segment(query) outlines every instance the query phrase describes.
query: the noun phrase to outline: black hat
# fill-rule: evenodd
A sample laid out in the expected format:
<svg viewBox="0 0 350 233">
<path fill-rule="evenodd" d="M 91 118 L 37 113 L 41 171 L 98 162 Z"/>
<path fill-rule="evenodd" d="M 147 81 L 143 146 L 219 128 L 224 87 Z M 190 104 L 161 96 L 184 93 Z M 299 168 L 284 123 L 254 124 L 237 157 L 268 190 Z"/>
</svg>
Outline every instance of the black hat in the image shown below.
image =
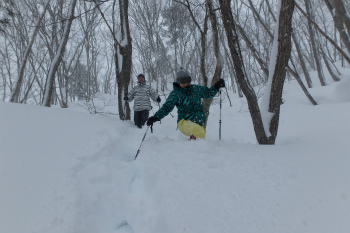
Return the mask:
<svg viewBox="0 0 350 233">
<path fill-rule="evenodd" d="M 183 69 L 183 67 L 180 67 L 180 69 L 177 73 L 176 75 L 177 79 L 177 82 L 180 83 L 190 83 L 191 81 L 191 79 L 190 75 L 188 71 Z M 182 80 L 183 82 L 180 81 Z"/>
<path fill-rule="evenodd" d="M 146 77 L 142 74 L 140 74 L 136 77 L 138 78 L 141 77 L 145 78 Z"/>
</svg>

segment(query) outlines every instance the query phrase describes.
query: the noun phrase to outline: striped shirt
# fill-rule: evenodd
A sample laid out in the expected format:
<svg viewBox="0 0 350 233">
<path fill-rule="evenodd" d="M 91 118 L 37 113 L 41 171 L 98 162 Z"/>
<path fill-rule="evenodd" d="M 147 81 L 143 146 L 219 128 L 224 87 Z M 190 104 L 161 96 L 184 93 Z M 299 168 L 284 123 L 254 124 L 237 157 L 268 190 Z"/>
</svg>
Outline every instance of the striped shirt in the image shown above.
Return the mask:
<svg viewBox="0 0 350 233">
<path fill-rule="evenodd" d="M 148 111 L 152 109 L 150 98 L 154 101 L 156 102 L 156 100 L 158 96 L 157 92 L 150 86 L 148 84 L 147 86 L 145 82 L 141 82 L 143 83 L 140 83 L 131 90 L 128 95 L 128 102 L 132 102 L 135 98 L 134 107 L 134 111 L 139 111 L 148 110 Z"/>
</svg>

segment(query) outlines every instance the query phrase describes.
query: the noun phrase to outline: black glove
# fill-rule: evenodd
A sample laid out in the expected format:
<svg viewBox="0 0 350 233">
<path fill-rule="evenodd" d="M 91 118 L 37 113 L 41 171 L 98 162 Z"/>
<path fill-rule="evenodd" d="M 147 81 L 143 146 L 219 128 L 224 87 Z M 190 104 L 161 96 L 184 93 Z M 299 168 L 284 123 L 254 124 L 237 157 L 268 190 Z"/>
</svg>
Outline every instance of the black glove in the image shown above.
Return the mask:
<svg viewBox="0 0 350 233">
<path fill-rule="evenodd" d="M 125 95 L 124 100 L 127 101 L 128 99 L 127 95 L 126 97 Z"/>
<path fill-rule="evenodd" d="M 149 126 L 153 125 L 153 122 L 154 124 L 157 120 L 158 122 L 158 118 L 154 116 L 152 116 L 148 118 L 147 122 L 147 126 Z"/>
<path fill-rule="evenodd" d="M 220 89 L 221 87 L 225 87 L 225 83 L 223 79 L 220 79 L 219 81 L 214 84 L 214 86 L 216 89 Z"/>
<path fill-rule="evenodd" d="M 158 96 L 156 100 L 159 104 L 161 102 L 161 98 Z"/>
</svg>

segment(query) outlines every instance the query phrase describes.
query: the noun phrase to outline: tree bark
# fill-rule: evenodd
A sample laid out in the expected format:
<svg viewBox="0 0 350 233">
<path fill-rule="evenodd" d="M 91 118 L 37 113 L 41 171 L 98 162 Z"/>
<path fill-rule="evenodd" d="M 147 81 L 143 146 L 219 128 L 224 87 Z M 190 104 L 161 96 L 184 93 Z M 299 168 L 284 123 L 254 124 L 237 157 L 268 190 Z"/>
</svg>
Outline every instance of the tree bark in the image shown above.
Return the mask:
<svg viewBox="0 0 350 233">
<path fill-rule="evenodd" d="M 315 33 L 313 29 L 312 25 L 310 21 L 308 21 L 308 27 L 311 45 L 312 50 L 314 59 L 315 62 L 318 75 L 318 77 L 322 86 L 324 86 L 326 85 L 325 78 L 324 76 L 322 67 L 320 63 L 320 59 L 316 43 L 317 43 L 315 37 Z M 313 18 L 313 17 L 311 13 L 311 4 L 309 0 L 303 0 L 305 1 L 306 11 L 308 15 L 312 20 Z"/>
<path fill-rule="evenodd" d="M 338 8 L 341 8 L 341 3 L 338 3 L 338 1 L 340 2 L 340 0 L 330 2 L 332 0 L 324 0 L 325 3 L 331 14 L 333 18 L 334 24 L 336 28 L 339 33 L 340 37 L 342 41 L 349 53 L 350 53 L 350 39 L 348 35 L 345 30 L 344 25 L 343 17 L 347 18 L 345 16 L 341 14 L 342 10 Z M 337 6 L 336 8 L 333 7 L 333 3 L 336 7 Z M 334 11 L 335 8 L 335 12 Z"/>
<path fill-rule="evenodd" d="M 301 66 L 308 86 L 310 89 L 313 86 L 311 78 L 307 69 L 307 67 L 303 57 L 303 54 L 301 50 L 300 45 L 296 37 L 294 32 L 292 32 L 292 39 L 293 39 L 300 63 Z M 294 74 L 293 76 L 295 77 Z"/>
<path fill-rule="evenodd" d="M 47 8 L 49 5 L 49 0 L 48 0 L 43 10 L 43 11 L 38 20 L 27 47 L 22 59 L 21 65 L 19 69 L 19 73 L 18 78 L 16 82 L 15 87 L 12 93 L 10 98 L 10 102 L 14 102 L 18 103 L 19 101 L 19 97 L 24 77 L 24 72 L 28 59 L 29 55 L 31 52 L 33 44 L 40 27 L 40 25 L 45 15 Z"/>
<path fill-rule="evenodd" d="M 217 21 L 215 12 L 213 9 L 213 5 L 212 0 L 207 0 L 207 4 L 209 17 L 211 24 L 212 31 L 213 37 L 213 42 L 214 52 L 216 59 L 216 66 L 215 70 L 211 84 L 212 85 L 218 81 L 221 77 L 222 69 L 223 69 L 222 65 L 223 61 L 222 56 L 220 52 L 219 42 L 218 29 Z M 203 109 L 206 114 L 206 118 L 204 126 L 204 128 L 206 128 L 207 122 L 209 115 L 210 111 L 209 113 L 210 106 L 213 100 L 213 98 L 209 98 L 211 99 L 203 99 L 202 103 L 203 105 Z"/>
<path fill-rule="evenodd" d="M 303 10 L 296 2 L 295 4 L 296 8 L 307 18 L 309 22 L 310 22 L 314 25 L 315 29 L 319 31 L 336 49 L 344 58 L 350 65 L 350 56 L 343 51 L 342 48 L 339 47 L 325 32 L 321 30 L 318 26 Z"/>
<path fill-rule="evenodd" d="M 243 29 L 240 25 L 237 25 L 238 30 L 240 34 L 245 42 L 247 46 L 250 50 L 256 60 L 260 66 L 261 70 L 263 71 L 266 77 L 265 82 L 268 76 L 268 71 L 267 66 L 263 60 L 260 56 L 258 51 L 255 48 L 253 44 L 248 37 Z"/>
<path fill-rule="evenodd" d="M 253 1 L 249 0 L 248 1 L 250 5 L 250 7 L 257 19 L 265 30 L 271 39 L 273 39 L 273 35 L 267 27 L 266 25 L 261 18 L 260 15 L 255 8 L 255 7 L 252 2 Z"/>
<path fill-rule="evenodd" d="M 322 48 L 321 46 L 320 48 L 320 52 L 322 56 L 328 71 L 329 71 L 330 74 L 333 80 L 336 82 L 340 81 L 340 79 L 336 73 L 334 71 L 332 65 L 328 59 L 323 49 Z"/>
<path fill-rule="evenodd" d="M 237 80 L 243 92 L 247 99 L 248 105 L 252 120 L 256 137 L 259 144 L 267 144 L 268 140 L 265 133 L 264 129 L 261 115 L 256 95 L 247 78 L 245 74 L 242 56 L 239 45 L 238 37 L 236 29 L 236 24 L 233 17 L 231 8 L 230 4 L 231 0 L 219 0 L 221 13 L 226 34 L 228 44 L 230 52 L 234 65 Z"/>
<path fill-rule="evenodd" d="M 115 42 L 115 49 L 116 71 L 116 76 L 118 87 L 118 106 L 119 116 L 121 120 L 130 120 L 130 109 L 129 105 L 123 98 L 127 95 L 130 82 L 131 71 L 132 65 L 132 44 L 129 25 L 128 12 L 128 0 L 119 0 L 120 26 L 120 41 L 117 45 Z"/>
<path fill-rule="evenodd" d="M 308 91 L 301 79 L 300 75 L 299 74 L 289 67 L 288 68 L 289 72 L 293 75 L 302 89 L 304 93 L 313 105 L 317 105 L 317 102 L 316 102 Z M 291 59 L 291 62 L 294 67 L 295 70 L 294 62 Z"/>
<path fill-rule="evenodd" d="M 74 12 L 77 0 L 72 0 L 70 4 L 68 16 L 67 20 L 65 22 L 65 26 L 64 30 L 63 37 L 61 40 L 58 50 L 51 63 L 45 87 L 45 92 L 43 102 L 43 106 L 47 107 L 51 107 L 51 103 L 54 85 L 55 79 L 55 75 L 62 60 L 64 55 L 66 45 L 68 41 L 71 26 L 74 19 Z"/>
<path fill-rule="evenodd" d="M 331 0 L 331 2 L 335 9 L 336 10 L 335 13 L 340 19 L 345 26 L 345 29 L 346 27 L 348 38 L 350 34 L 350 17 L 347 11 L 346 10 L 344 3 L 342 0 Z M 350 54 L 350 51 L 349 52 Z"/>
<path fill-rule="evenodd" d="M 286 74 L 286 68 L 288 65 L 291 53 L 291 45 L 292 23 L 292 18 L 294 9 L 295 1 L 293 0 L 281 0 L 281 6 L 279 18 L 279 27 L 275 29 L 278 30 L 278 50 L 277 54 L 276 63 L 273 76 L 270 97 L 269 108 L 269 112 L 274 113 L 274 114 L 271 120 L 269 130 L 271 134 L 268 141 L 268 144 L 274 144 L 277 136 L 279 122 L 280 108 L 282 101 L 282 94 L 284 82 Z"/>
</svg>

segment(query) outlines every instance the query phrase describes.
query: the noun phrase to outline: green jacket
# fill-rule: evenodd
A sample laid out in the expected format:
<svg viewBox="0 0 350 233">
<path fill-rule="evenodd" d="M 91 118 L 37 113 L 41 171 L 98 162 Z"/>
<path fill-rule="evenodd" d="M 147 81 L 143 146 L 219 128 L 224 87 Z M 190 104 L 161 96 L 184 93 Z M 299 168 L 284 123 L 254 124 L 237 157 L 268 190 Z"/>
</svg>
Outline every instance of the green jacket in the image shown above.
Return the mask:
<svg viewBox="0 0 350 233">
<path fill-rule="evenodd" d="M 178 115 L 177 122 L 183 119 L 191 121 L 203 126 L 205 121 L 205 114 L 201 102 L 201 98 L 212 98 L 217 94 L 218 90 L 213 86 L 209 88 L 208 87 L 191 84 L 185 88 L 181 88 L 178 83 L 174 82 L 173 84 L 174 90 L 170 94 L 166 101 L 163 105 L 155 114 L 155 115 L 159 121 L 171 112 L 176 105 L 178 110 Z"/>
</svg>

